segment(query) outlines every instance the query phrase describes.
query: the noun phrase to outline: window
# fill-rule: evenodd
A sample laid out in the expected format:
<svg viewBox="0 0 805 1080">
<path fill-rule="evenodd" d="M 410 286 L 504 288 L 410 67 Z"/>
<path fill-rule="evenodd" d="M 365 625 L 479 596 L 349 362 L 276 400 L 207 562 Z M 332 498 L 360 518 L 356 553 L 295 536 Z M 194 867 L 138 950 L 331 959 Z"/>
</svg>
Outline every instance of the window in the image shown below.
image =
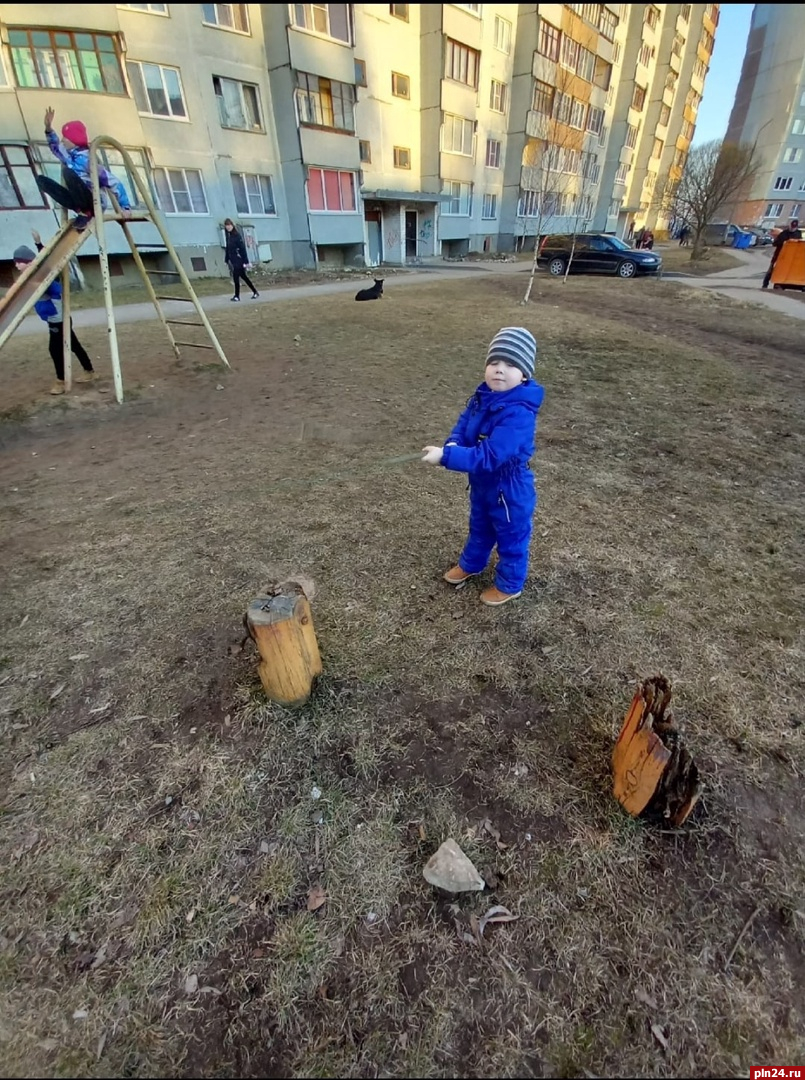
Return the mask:
<svg viewBox="0 0 805 1080">
<path fill-rule="evenodd" d="M 365 140 L 359 140 L 359 154 L 361 163 L 366 164 L 371 164 L 372 159 L 371 154 L 371 145 L 369 141 Z"/>
<path fill-rule="evenodd" d="M 661 156 L 663 150 L 664 144 L 662 140 L 655 138 L 652 149 L 651 158 L 654 159 L 659 159 Z"/>
<path fill-rule="evenodd" d="M 169 215 L 174 214 L 205 215 L 209 213 L 206 199 L 201 172 L 193 169 L 173 168 L 154 168 L 153 174 L 160 204 L 164 213 Z"/>
<path fill-rule="evenodd" d="M 268 216 L 276 215 L 272 181 L 270 176 L 233 172 L 231 175 L 236 207 L 238 214 L 253 216 L 257 215 Z"/>
<path fill-rule="evenodd" d="M 355 212 L 356 207 L 355 190 L 355 175 L 351 172 L 311 167 L 308 171 L 308 182 L 307 186 L 309 207 L 311 211 L 321 211 L 337 213 Z"/>
<path fill-rule="evenodd" d="M 505 114 L 507 99 L 507 85 L 498 81 L 493 79 L 491 82 L 490 99 L 490 110 Z"/>
<path fill-rule="evenodd" d="M 639 126 L 627 125 L 627 132 L 625 142 L 625 146 L 634 149 L 636 145 L 639 132 Z"/>
<path fill-rule="evenodd" d="M 47 205 L 37 186 L 33 155 L 27 146 L 17 145 L 0 145 L 0 209 L 42 208 Z"/>
<path fill-rule="evenodd" d="M 805 118 L 798 118 L 793 121 L 792 130 L 792 134 L 796 135 L 805 133 Z"/>
<path fill-rule="evenodd" d="M 776 218 L 780 216 L 784 205 L 780 203 L 773 203 L 766 206 L 764 217 Z"/>
<path fill-rule="evenodd" d="M 623 203 L 623 199 L 615 199 L 610 202 L 608 209 L 608 217 L 615 217 L 619 215 L 621 207 Z"/>
<path fill-rule="evenodd" d="M 258 86 L 217 76 L 213 76 L 213 86 L 217 101 L 221 126 L 227 128 L 251 131 L 263 131 Z"/>
<path fill-rule="evenodd" d="M 365 61 L 356 58 L 354 61 L 355 69 L 355 83 L 357 86 L 366 87 L 367 85 L 366 66 Z"/>
<path fill-rule="evenodd" d="M 691 88 L 688 92 L 686 99 L 686 104 L 690 107 L 692 111 L 697 112 L 702 100 L 702 95 Z"/>
<path fill-rule="evenodd" d="M 542 114 L 550 116 L 553 110 L 555 91 L 550 84 L 537 80 L 535 83 L 533 97 L 533 109 Z"/>
<path fill-rule="evenodd" d="M 571 127 L 582 131 L 585 127 L 587 113 L 587 106 L 584 102 L 574 99 L 572 103 L 569 123 Z"/>
<path fill-rule="evenodd" d="M 442 214 L 446 216 L 469 216 L 471 212 L 472 192 L 472 184 L 446 180 L 443 183 L 443 194 L 449 197 L 449 201 L 442 204 Z"/>
<path fill-rule="evenodd" d="M 497 218 L 497 194 L 488 193 L 483 195 L 482 212 L 482 218 L 489 220 Z"/>
<path fill-rule="evenodd" d="M 797 203 L 791 205 L 790 217 L 798 219 L 800 215 L 802 207 L 802 203 Z"/>
<path fill-rule="evenodd" d="M 290 4 L 293 25 L 297 28 L 323 35 L 347 44 L 352 44 L 352 33 L 350 15 L 350 5 L 346 4 Z M 406 7 L 406 20 L 408 5 L 400 5 Z"/>
<path fill-rule="evenodd" d="M 669 70 L 666 75 L 665 82 L 665 88 L 673 92 L 675 89 L 678 79 L 678 75 L 674 70 Z"/>
<path fill-rule="evenodd" d="M 799 163 L 802 158 L 803 151 L 801 147 L 793 148 L 795 147 L 788 147 L 785 151 L 783 161 L 787 163 Z"/>
<path fill-rule="evenodd" d="M 658 125 L 663 126 L 667 126 L 670 120 L 671 110 L 667 104 L 662 104 L 658 120 Z"/>
<path fill-rule="evenodd" d="M 447 38 L 446 52 L 445 77 L 465 84 L 477 89 L 479 69 L 480 55 L 477 51 Z"/>
<path fill-rule="evenodd" d="M 793 178 L 789 176 L 778 176 L 775 181 L 773 186 L 774 190 L 780 190 L 785 191 L 791 189 Z"/>
<path fill-rule="evenodd" d="M 511 39 L 512 23 L 496 14 L 494 25 L 494 44 L 495 48 L 507 54 L 511 52 Z"/>
<path fill-rule="evenodd" d="M 643 44 L 639 52 L 638 59 L 643 66 L 648 67 L 655 54 L 655 47 L 647 44 Z"/>
<path fill-rule="evenodd" d="M 616 169 L 615 178 L 615 183 L 625 184 L 627 179 L 628 171 L 628 165 L 625 163 L 620 163 Z"/>
<path fill-rule="evenodd" d="M 688 120 L 684 120 L 681 126 L 680 132 L 681 136 L 689 141 L 692 140 L 695 130 L 694 124 Z"/>
<path fill-rule="evenodd" d="M 120 59 L 118 38 L 108 34 L 52 30 L 27 30 L 9 29 L 8 36 L 13 66 L 18 86 L 26 88 L 38 87 L 125 95 L 126 91 Z"/>
<path fill-rule="evenodd" d="M 454 6 L 462 8 L 479 17 L 481 12 L 481 4 L 455 4 Z"/>
<path fill-rule="evenodd" d="M 389 6 L 390 14 L 394 17 L 406 22 L 409 21 L 409 4 L 390 4 Z"/>
<path fill-rule="evenodd" d="M 474 123 L 467 119 L 452 114 L 446 113 L 444 117 L 442 147 L 442 151 L 472 157 L 474 150 Z"/>
<path fill-rule="evenodd" d="M 699 80 L 704 81 L 706 77 L 708 69 L 706 64 L 704 62 L 697 58 L 693 67 L 693 74 L 696 75 Z"/>
<path fill-rule="evenodd" d="M 703 30 L 698 44 L 709 54 L 713 52 L 714 40 L 713 35 L 706 30 Z"/>
<path fill-rule="evenodd" d="M 557 61 L 559 57 L 561 35 L 559 30 L 543 19 L 540 20 L 538 45 L 537 51 L 542 55 L 553 61 Z"/>
<path fill-rule="evenodd" d="M 487 139 L 486 146 L 486 154 L 485 163 L 486 167 L 499 169 L 501 166 L 501 141 L 493 139 Z"/>
<path fill-rule="evenodd" d="M 187 119 L 187 112 L 184 100 L 179 69 L 138 61 L 127 61 L 126 66 L 138 111 L 142 114 L 154 116 Z"/>
<path fill-rule="evenodd" d="M 598 162 L 598 155 L 590 153 L 582 154 L 582 164 L 581 173 L 584 179 L 589 181 L 593 184 L 597 184 L 599 179 L 600 170 Z"/>
<path fill-rule="evenodd" d="M 597 135 L 601 134 L 603 129 L 604 113 L 603 109 L 592 106 L 590 106 L 587 117 L 587 131 Z"/>
<path fill-rule="evenodd" d="M 521 189 L 518 204 L 517 215 L 523 217 L 538 217 L 540 214 L 540 194 L 538 191 Z"/>
<path fill-rule="evenodd" d="M 684 149 L 677 149 L 674 155 L 673 164 L 674 168 L 683 169 L 686 161 L 687 153 Z"/>
<path fill-rule="evenodd" d="M 673 40 L 671 51 L 672 55 L 681 58 L 685 41 L 681 34 L 676 33 Z"/>
<path fill-rule="evenodd" d="M 686 4 L 682 5 L 681 12 L 681 18 L 686 22 L 690 21 L 692 5 Z"/>
<path fill-rule="evenodd" d="M 805 91 L 803 91 L 801 95 L 799 105 L 800 103 L 800 107 L 805 107 Z"/>
<path fill-rule="evenodd" d="M 554 104 L 554 119 L 561 123 L 567 124 L 569 121 L 572 102 L 572 96 L 561 93 L 556 93 Z"/>
<path fill-rule="evenodd" d="M 410 170 L 411 166 L 411 153 L 409 148 L 395 146 L 393 149 L 393 160 L 395 168 Z"/>
<path fill-rule="evenodd" d="M 656 28 L 660 16 L 660 12 L 658 8 L 650 4 L 646 9 L 644 19 L 645 23 L 652 29 Z"/>
<path fill-rule="evenodd" d="M 617 16 L 606 8 L 602 6 L 599 22 L 599 32 L 606 38 L 611 41 L 614 39 L 618 24 L 618 20 Z"/>
<path fill-rule="evenodd" d="M 645 103 L 646 93 L 646 88 L 636 84 L 634 88 L 631 104 L 631 107 L 638 111 L 642 111 Z"/>
<path fill-rule="evenodd" d="M 119 8 L 138 11 L 153 14 L 164 15 L 168 15 L 167 4 L 117 4 Z"/>
<path fill-rule="evenodd" d="M 304 125 L 330 128 L 339 131 L 354 133 L 355 129 L 354 115 L 355 89 L 352 85 L 338 82 L 322 77 L 301 72 L 297 72 L 298 85 L 296 95 L 299 122 Z"/>
<path fill-rule="evenodd" d="M 410 99 L 410 80 L 408 76 L 392 72 L 392 92 L 393 96 Z"/>
<path fill-rule="evenodd" d="M 597 56 L 595 58 L 595 69 L 593 81 L 596 86 L 607 91 L 610 89 L 610 85 L 612 70 L 612 65 Z"/>
<path fill-rule="evenodd" d="M 224 29 L 249 34 L 248 4 L 202 4 L 203 22 Z"/>
</svg>

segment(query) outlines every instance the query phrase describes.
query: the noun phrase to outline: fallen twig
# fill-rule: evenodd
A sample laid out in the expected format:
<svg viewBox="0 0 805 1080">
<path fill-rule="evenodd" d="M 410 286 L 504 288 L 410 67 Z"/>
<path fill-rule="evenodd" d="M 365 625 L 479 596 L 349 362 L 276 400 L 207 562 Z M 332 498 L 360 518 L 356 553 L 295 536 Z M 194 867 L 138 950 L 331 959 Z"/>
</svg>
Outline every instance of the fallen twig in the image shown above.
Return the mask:
<svg viewBox="0 0 805 1080">
<path fill-rule="evenodd" d="M 761 906 L 757 906 L 750 915 L 739 933 L 731 950 L 725 962 L 724 969 L 728 968 L 737 950 L 752 923 L 761 910 Z"/>
</svg>

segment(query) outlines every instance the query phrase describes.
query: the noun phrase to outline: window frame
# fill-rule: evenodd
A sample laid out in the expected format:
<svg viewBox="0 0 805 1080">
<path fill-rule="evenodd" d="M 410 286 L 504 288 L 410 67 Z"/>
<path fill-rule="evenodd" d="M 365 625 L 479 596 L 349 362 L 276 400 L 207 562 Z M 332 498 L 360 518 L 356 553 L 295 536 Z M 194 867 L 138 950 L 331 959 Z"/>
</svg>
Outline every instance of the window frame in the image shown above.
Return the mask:
<svg viewBox="0 0 805 1080">
<path fill-rule="evenodd" d="M 479 87 L 479 81 L 481 52 L 453 38 L 445 37 L 444 77 L 449 80 L 468 87 L 477 91 Z M 469 78 L 471 62 L 473 67 L 474 75 L 474 81 L 469 81 L 460 77 L 461 70 L 465 65 Z M 466 52 L 466 65 L 462 63 L 460 57 Z M 455 62 L 456 56 L 460 58 L 457 66 Z M 452 72 L 459 70 L 458 77 Z"/>
<path fill-rule="evenodd" d="M 393 146 L 393 167 L 397 169 L 410 171 L 412 167 L 411 160 L 411 149 L 399 146 Z M 407 155 L 407 164 L 400 164 L 403 159 L 403 155 Z"/>
<path fill-rule="evenodd" d="M 389 12 L 391 16 L 407 23 L 410 21 L 410 4 L 389 4 Z M 405 10 L 404 14 L 398 13 L 395 9 L 399 8 L 404 8 Z"/>
<path fill-rule="evenodd" d="M 776 177 L 773 186 L 773 191 L 787 191 L 791 190 L 794 178 L 791 176 L 785 176 L 781 174 Z"/>
<path fill-rule="evenodd" d="M 784 205 L 783 203 L 769 203 L 766 207 L 766 211 L 763 216 L 765 218 L 778 218 L 781 216 Z M 776 212 L 772 212 L 776 207 Z"/>
<path fill-rule="evenodd" d="M 0 212 L 20 210 L 46 210 L 50 208 L 44 196 L 36 186 L 36 177 L 38 173 L 36 166 L 38 163 L 30 146 L 24 143 L 0 142 L 0 172 L 4 173 L 8 178 L 9 183 L 19 203 L 17 206 L 6 206 L 0 205 Z M 25 202 L 25 198 L 14 175 L 15 170 L 26 167 L 30 170 L 33 186 L 40 201 L 36 204 L 29 204 Z M 16 149 L 24 152 L 27 163 L 9 163 L 7 149 Z"/>
<path fill-rule="evenodd" d="M 350 48 L 355 46 L 354 15 L 351 4 L 339 5 L 345 8 L 348 39 L 335 36 L 332 32 L 331 4 L 288 4 L 291 26 L 298 31 L 331 41 Z M 327 24 L 327 32 L 316 29 L 314 25 L 308 26 L 302 25 L 296 21 L 298 8 L 311 9 L 311 17 L 313 13 L 312 9 L 326 8 Z"/>
<path fill-rule="evenodd" d="M 801 162 L 803 154 L 803 147 L 796 147 L 790 146 L 785 148 L 783 159 L 783 163 L 790 164 L 797 164 Z"/>
<path fill-rule="evenodd" d="M 493 78 L 490 82 L 490 87 L 489 110 L 504 115 L 507 113 L 508 103 L 508 84 L 499 80 Z M 497 99 L 499 101 L 499 105 L 494 104 Z"/>
<path fill-rule="evenodd" d="M 619 24 L 619 20 L 617 15 L 609 10 L 602 3 L 602 9 L 598 27 L 599 32 L 607 40 L 613 42 Z M 611 29 L 610 33 L 606 32 Z"/>
<path fill-rule="evenodd" d="M 249 4 L 214 4 L 208 5 L 202 4 L 202 25 L 224 31 L 239 34 L 243 36 L 251 36 L 251 28 L 249 8 Z M 205 16 L 204 7 L 212 7 L 216 9 L 215 14 L 217 18 L 219 7 L 228 8 L 242 8 L 246 23 L 247 29 L 243 30 L 234 26 L 227 26 L 217 21 L 209 21 Z"/>
<path fill-rule="evenodd" d="M 512 33 L 513 25 L 511 21 L 496 13 L 494 22 L 493 39 L 495 49 L 507 55 L 511 54 Z M 498 27 L 504 28 L 508 28 L 503 30 L 503 37 L 507 43 L 505 47 L 498 43 Z"/>
<path fill-rule="evenodd" d="M 18 89 L 50 89 L 64 92 L 99 93 L 117 97 L 130 97 L 123 60 L 124 55 L 120 32 L 89 31 L 36 26 L 25 27 L 7 27 L 8 47 L 11 57 L 12 71 Z M 43 46 L 34 45 L 33 34 L 48 34 L 49 42 L 48 51 L 51 55 L 53 65 L 51 69 L 59 75 L 59 86 L 50 86 L 42 82 L 42 70 L 36 56 L 43 51 Z M 76 38 L 85 36 L 92 39 L 92 52 L 97 62 L 97 72 L 103 84 L 103 89 L 94 89 L 87 84 L 87 72 L 80 55 L 91 51 L 79 48 Z M 59 56 L 65 52 L 65 46 L 57 44 L 56 38 L 60 35 L 70 38 L 70 45 L 66 52 L 73 54 L 75 67 L 71 66 L 71 73 L 78 69 L 84 85 L 79 87 L 65 85 L 65 70 Z M 21 82 L 14 54 L 17 49 L 25 49 L 30 55 L 31 70 L 36 74 L 37 84 L 30 86 Z M 110 90 L 107 85 L 108 81 L 100 59 L 103 55 L 115 57 L 121 90 Z M 113 50 L 100 50 L 97 43 L 99 38 L 112 40 Z M 11 39 L 17 34 L 26 36 L 26 45 L 14 44 Z"/>
<path fill-rule="evenodd" d="M 270 218 L 278 217 L 272 175 L 264 173 L 251 173 L 232 170 L 230 174 L 237 212 L 240 216 Z M 251 206 L 251 197 L 247 180 L 250 176 L 257 180 L 260 191 L 260 197 L 263 207 L 263 211 L 252 211 Z M 238 176 L 242 181 L 246 202 L 247 210 L 242 210 L 237 204 L 238 195 L 234 180 Z M 265 210 L 265 194 L 263 188 L 263 181 L 267 181 L 272 208 L 270 212 Z"/>
<path fill-rule="evenodd" d="M 240 131 L 252 134 L 266 134 L 264 112 L 259 85 L 225 76 L 212 74 L 213 89 L 217 107 L 220 125 L 225 130 Z M 249 87 L 255 91 L 256 102 L 258 113 L 259 126 L 240 126 L 229 124 L 224 124 L 221 115 L 221 102 L 225 100 L 223 94 L 218 94 L 216 88 L 216 79 L 219 84 L 226 82 L 235 84 L 238 88 L 244 118 L 248 121 L 248 111 L 243 87 Z"/>
<path fill-rule="evenodd" d="M 481 214 L 481 220 L 497 220 L 498 216 L 498 194 L 493 192 L 487 192 L 483 194 Z M 491 200 L 491 206 L 492 212 L 488 214 L 487 209 L 488 200 Z"/>
<path fill-rule="evenodd" d="M 136 105 L 137 101 L 133 82 L 129 68 L 130 64 L 138 67 L 144 91 L 150 103 L 148 88 L 142 68 L 144 64 L 158 69 L 162 82 L 162 90 L 169 105 L 170 96 L 166 86 L 163 71 L 168 70 L 175 72 L 182 102 L 185 112 L 183 116 L 171 113 L 165 115 L 151 111 L 144 111 L 138 107 L 138 115 L 161 120 L 168 120 L 189 123 L 190 119 L 181 76 L 181 69 L 172 65 L 161 64 L 150 61 L 136 60 L 126 58 L 126 73 Z"/>
<path fill-rule="evenodd" d="M 560 54 L 561 48 L 562 31 L 543 17 L 540 16 L 540 21 L 538 33 L 537 47 L 536 51 L 547 59 L 554 62 L 558 62 Z M 543 50 L 543 45 L 547 46 L 547 51 Z"/>
<path fill-rule="evenodd" d="M 210 216 L 209 204 L 202 170 L 175 166 L 154 166 L 152 170 L 154 178 L 154 187 L 157 193 L 157 201 L 163 215 L 173 217 L 197 217 Z M 186 186 L 186 190 L 192 206 L 192 197 L 190 185 L 187 181 L 187 173 L 197 174 L 200 180 L 201 190 L 206 209 L 202 212 L 193 210 L 187 211 L 176 210 L 175 191 L 171 182 L 169 173 L 182 173 Z M 164 178 L 170 191 L 174 209 L 170 210 L 165 208 L 159 186 L 156 178 L 160 172 L 164 174 Z"/>
<path fill-rule="evenodd" d="M 484 168 L 500 169 L 502 157 L 502 140 L 487 137 L 486 144 L 485 163 Z M 490 146 L 496 146 L 498 151 L 490 156 Z M 495 160 L 491 162 L 489 157 L 492 156 Z"/>
<path fill-rule="evenodd" d="M 473 185 L 471 182 L 460 181 L 443 178 L 442 195 L 450 195 L 450 203 L 444 202 L 440 211 L 441 216 L 456 217 L 472 217 Z M 462 189 L 468 189 L 467 206 L 466 212 L 461 210 Z M 452 207 L 452 202 L 458 202 L 459 209 L 455 212 L 451 209 L 447 209 L 448 206 Z M 452 189 L 453 185 L 458 186 L 459 191 L 457 196 L 453 194 Z M 444 189 L 449 185 L 452 187 L 450 193 Z"/>
<path fill-rule="evenodd" d="M 138 5 L 126 4 L 117 4 L 116 7 L 122 10 L 129 10 L 141 14 L 155 15 L 159 17 L 170 17 L 168 4 L 155 5 L 153 4 Z M 161 7 L 165 10 L 159 11 L 153 11 L 152 8 L 157 6 Z"/>
<path fill-rule="evenodd" d="M 345 83 L 307 72 L 296 71 L 297 85 L 294 92 L 294 100 L 299 126 L 351 135 L 355 135 L 355 108 L 357 95 L 353 84 Z M 304 99 L 308 104 L 308 110 L 311 102 L 315 104 L 314 112 L 321 115 L 321 123 L 303 118 L 301 103 Z M 352 126 L 339 126 L 336 122 L 339 112 L 345 123 L 351 122 Z M 326 104 L 329 100 L 329 115 L 333 122 L 327 124 Z M 306 82 L 305 87 L 299 84 L 303 78 Z M 315 88 L 311 87 L 310 80 L 315 80 Z M 340 109 L 335 108 L 338 102 Z"/>
<path fill-rule="evenodd" d="M 364 59 L 354 58 L 355 74 L 355 86 L 366 88 L 368 85 L 366 63 Z"/>
<path fill-rule="evenodd" d="M 371 140 L 359 139 L 359 159 L 362 165 L 372 163 Z M 367 150 L 367 156 L 364 156 L 364 146 Z"/>
<path fill-rule="evenodd" d="M 409 76 L 399 72 L 391 70 L 391 88 L 392 96 L 409 101 L 411 100 L 411 81 Z M 406 85 L 406 92 L 400 92 L 399 87 L 399 83 L 395 83 L 395 80 L 404 80 Z"/>
<path fill-rule="evenodd" d="M 359 180 L 355 171 L 346 169 L 335 169 L 318 166 L 308 166 L 305 184 L 305 195 L 308 213 L 317 214 L 359 214 Z M 326 206 L 327 196 L 327 189 L 324 177 L 324 173 L 334 173 L 338 178 L 338 188 L 340 201 L 343 195 L 342 177 L 347 176 L 351 179 L 352 200 L 354 205 L 352 209 L 331 209 Z M 309 187 L 311 174 L 315 172 L 321 174 L 321 182 L 322 194 L 325 204 L 323 208 L 312 208 L 310 204 L 310 192 Z"/>
<path fill-rule="evenodd" d="M 474 122 L 457 114 L 445 112 L 442 119 L 441 144 L 441 152 L 469 158 L 474 160 L 476 148 L 476 135 Z M 460 141 L 462 149 L 456 151 L 454 138 L 456 127 L 456 121 L 461 123 L 461 137 Z M 469 152 L 462 148 L 466 145 L 466 136 L 469 132 Z M 446 136 L 449 129 L 451 137 L 448 141 Z M 451 146 L 446 145 L 450 142 Z"/>
<path fill-rule="evenodd" d="M 535 78 L 532 94 L 532 110 L 538 113 L 549 117 L 553 115 L 554 106 L 556 95 L 556 87 L 550 83 Z M 538 100 L 543 104 L 547 104 L 548 108 L 543 108 L 537 104 Z"/>
</svg>

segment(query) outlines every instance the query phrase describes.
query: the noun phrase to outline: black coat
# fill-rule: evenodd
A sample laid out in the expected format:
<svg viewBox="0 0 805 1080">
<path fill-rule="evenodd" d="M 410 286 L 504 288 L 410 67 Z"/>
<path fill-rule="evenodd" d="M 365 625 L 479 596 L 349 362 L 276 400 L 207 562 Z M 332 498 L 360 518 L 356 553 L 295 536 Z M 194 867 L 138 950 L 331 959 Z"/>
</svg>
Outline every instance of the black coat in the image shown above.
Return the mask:
<svg viewBox="0 0 805 1080">
<path fill-rule="evenodd" d="M 226 249 L 225 262 L 233 268 L 237 267 L 241 268 L 248 263 L 248 257 L 244 239 L 236 227 L 230 232 L 226 232 Z"/>
</svg>

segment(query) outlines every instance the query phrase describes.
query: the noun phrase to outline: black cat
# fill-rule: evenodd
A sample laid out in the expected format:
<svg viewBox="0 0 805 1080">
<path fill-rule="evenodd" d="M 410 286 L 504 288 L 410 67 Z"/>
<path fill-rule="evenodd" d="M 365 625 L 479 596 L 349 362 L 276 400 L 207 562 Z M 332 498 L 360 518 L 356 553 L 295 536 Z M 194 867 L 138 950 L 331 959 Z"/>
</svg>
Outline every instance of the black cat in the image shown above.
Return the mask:
<svg viewBox="0 0 805 1080">
<path fill-rule="evenodd" d="M 383 285 L 384 279 L 374 279 L 374 286 L 360 290 L 355 297 L 355 301 L 373 300 L 382 298 L 383 290 Z"/>
</svg>

